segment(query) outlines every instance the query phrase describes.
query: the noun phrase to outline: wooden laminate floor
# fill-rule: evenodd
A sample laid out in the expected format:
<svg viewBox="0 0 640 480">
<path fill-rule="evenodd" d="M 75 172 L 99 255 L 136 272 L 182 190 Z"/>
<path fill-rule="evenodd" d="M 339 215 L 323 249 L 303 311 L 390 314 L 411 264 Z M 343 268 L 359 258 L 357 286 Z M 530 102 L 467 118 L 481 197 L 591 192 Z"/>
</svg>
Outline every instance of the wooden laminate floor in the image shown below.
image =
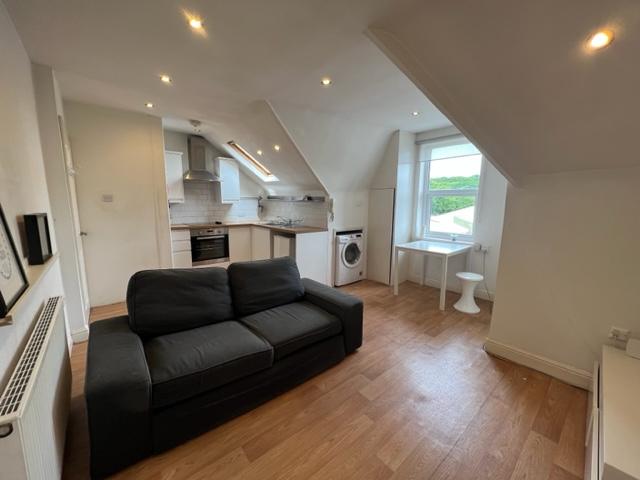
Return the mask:
<svg viewBox="0 0 640 480">
<path fill-rule="evenodd" d="M 362 348 L 337 366 L 264 405 L 173 450 L 144 460 L 115 476 L 122 479 L 374 479 L 518 479 L 565 480 L 582 478 L 587 393 L 537 372 L 487 355 L 481 348 L 489 327 L 489 303 L 481 303 L 482 312 L 475 316 L 460 314 L 450 307 L 458 296 L 449 293 L 446 312 L 438 311 L 438 290 L 405 282 L 397 298 L 389 287 L 366 280 L 344 289 L 361 297 L 365 303 L 365 342 Z M 75 346 L 72 357 L 73 380 L 72 407 L 66 451 L 64 479 L 88 479 L 88 445 L 83 390 L 86 343 Z M 123 304 L 96 309 L 92 314 L 93 321 L 125 312 Z"/>
</svg>

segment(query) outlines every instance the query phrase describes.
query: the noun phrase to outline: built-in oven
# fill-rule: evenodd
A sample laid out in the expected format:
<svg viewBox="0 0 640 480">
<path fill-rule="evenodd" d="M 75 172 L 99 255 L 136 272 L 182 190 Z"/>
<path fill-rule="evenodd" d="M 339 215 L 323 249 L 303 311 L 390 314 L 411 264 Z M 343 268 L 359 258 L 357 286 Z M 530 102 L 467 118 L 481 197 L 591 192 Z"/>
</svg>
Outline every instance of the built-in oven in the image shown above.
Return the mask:
<svg viewBox="0 0 640 480">
<path fill-rule="evenodd" d="M 193 229 L 190 231 L 191 241 L 192 265 L 197 266 L 220 263 L 229 261 L 229 252 L 228 229 L 223 227 L 210 227 L 212 228 Z"/>
</svg>

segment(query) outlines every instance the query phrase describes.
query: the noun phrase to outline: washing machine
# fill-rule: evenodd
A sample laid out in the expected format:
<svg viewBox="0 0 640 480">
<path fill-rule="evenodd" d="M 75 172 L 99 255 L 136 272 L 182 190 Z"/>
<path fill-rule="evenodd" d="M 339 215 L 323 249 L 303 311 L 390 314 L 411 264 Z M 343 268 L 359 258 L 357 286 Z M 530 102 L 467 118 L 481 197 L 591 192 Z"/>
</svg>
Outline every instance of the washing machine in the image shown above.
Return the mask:
<svg viewBox="0 0 640 480">
<path fill-rule="evenodd" d="M 361 280 L 364 273 L 364 261 L 365 245 L 364 236 L 362 230 L 352 230 L 354 231 L 337 232 L 335 239 L 335 267 L 334 282 L 335 286 L 339 286 L 349 284 Z"/>
</svg>

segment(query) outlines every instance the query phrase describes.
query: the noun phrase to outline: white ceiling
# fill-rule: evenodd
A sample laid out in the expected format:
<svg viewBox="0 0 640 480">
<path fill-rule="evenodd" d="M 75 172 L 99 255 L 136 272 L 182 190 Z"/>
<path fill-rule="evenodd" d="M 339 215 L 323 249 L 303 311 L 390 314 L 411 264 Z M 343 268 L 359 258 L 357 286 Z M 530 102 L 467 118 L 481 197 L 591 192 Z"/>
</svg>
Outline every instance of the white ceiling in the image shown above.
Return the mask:
<svg viewBox="0 0 640 480">
<path fill-rule="evenodd" d="M 526 175 L 640 165 L 637 150 L 640 72 L 640 2 L 636 0 L 539 0 L 524 2 L 511 0 L 477 1 L 430 0 L 417 3 L 410 8 L 403 6 L 371 23 L 370 36 L 476 145 L 483 150 L 508 178 L 520 182 Z M 601 28 L 613 29 L 616 40 L 607 48 L 597 52 L 586 49 L 588 35 Z"/>
<path fill-rule="evenodd" d="M 227 2 L 150 0 L 93 2 L 82 0 L 4 0 L 33 61 L 54 66 L 64 98 L 147 112 L 143 104 L 149 100 L 156 105 L 152 114 L 177 119 L 201 119 L 211 140 L 220 145 L 232 139 L 250 148 L 267 150 L 274 142 L 288 145 L 279 155 L 288 157 L 283 163 L 290 167 L 283 172 L 268 163 L 280 164 L 271 157 L 263 160 L 277 175 L 302 188 L 317 186 L 308 168 L 302 166 L 303 157 L 319 176 L 338 169 L 342 174 L 319 178 L 329 191 L 364 188 L 381 160 L 388 137 L 395 130 L 421 131 L 450 124 L 419 91 L 362 33 L 372 21 L 414 0 L 349 0 L 347 9 L 345 0 L 236 0 Z M 197 13 L 204 19 L 207 35 L 196 35 L 188 28 L 182 9 Z M 363 145 L 358 158 L 345 168 L 345 156 L 334 152 L 355 152 L 357 145 Z M 277 117 L 268 118 L 259 101 L 272 105 Z M 173 76 L 173 85 L 164 85 L 157 79 L 162 72 Z M 330 88 L 322 88 L 319 79 L 328 74 L 335 82 Z M 423 113 L 417 117 L 410 115 L 414 109 Z M 278 117 L 284 124 L 276 125 Z"/>
</svg>

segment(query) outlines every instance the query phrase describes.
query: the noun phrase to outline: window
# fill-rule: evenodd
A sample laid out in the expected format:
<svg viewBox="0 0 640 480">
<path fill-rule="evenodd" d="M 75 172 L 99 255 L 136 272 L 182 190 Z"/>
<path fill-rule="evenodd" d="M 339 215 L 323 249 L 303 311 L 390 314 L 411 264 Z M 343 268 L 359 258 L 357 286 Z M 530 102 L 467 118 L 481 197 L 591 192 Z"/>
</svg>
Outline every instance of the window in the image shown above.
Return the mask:
<svg viewBox="0 0 640 480">
<path fill-rule="evenodd" d="M 451 139 L 431 141 L 421 145 L 420 181 L 421 211 L 418 220 L 418 234 L 423 237 L 434 237 L 452 240 L 472 240 L 476 218 L 476 211 L 482 166 L 482 154 L 463 137 L 457 136 Z"/>
<path fill-rule="evenodd" d="M 230 141 L 226 144 L 240 156 L 235 158 L 237 159 L 259 177 L 262 181 L 269 182 L 277 181 L 278 179 L 268 168 L 256 159 L 244 148 L 234 141 Z"/>
</svg>

